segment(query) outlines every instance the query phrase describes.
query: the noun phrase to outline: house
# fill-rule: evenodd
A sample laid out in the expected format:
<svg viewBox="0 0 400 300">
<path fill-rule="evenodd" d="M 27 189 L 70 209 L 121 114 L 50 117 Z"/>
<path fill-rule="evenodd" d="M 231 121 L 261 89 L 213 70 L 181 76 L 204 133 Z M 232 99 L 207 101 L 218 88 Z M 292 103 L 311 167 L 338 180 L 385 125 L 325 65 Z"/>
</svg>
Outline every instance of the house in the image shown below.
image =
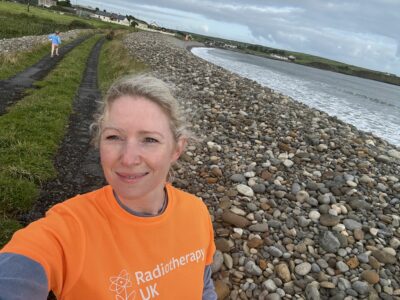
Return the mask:
<svg viewBox="0 0 400 300">
<path fill-rule="evenodd" d="M 38 6 L 46 7 L 50 7 L 55 6 L 57 5 L 57 1 L 53 0 L 38 0 Z"/>
<path fill-rule="evenodd" d="M 130 21 L 126 18 L 128 17 L 119 14 L 111 13 L 103 11 L 98 10 L 91 16 L 93 17 L 101 19 L 102 21 L 114 23 L 122 25 L 128 26 L 130 25 Z"/>
</svg>

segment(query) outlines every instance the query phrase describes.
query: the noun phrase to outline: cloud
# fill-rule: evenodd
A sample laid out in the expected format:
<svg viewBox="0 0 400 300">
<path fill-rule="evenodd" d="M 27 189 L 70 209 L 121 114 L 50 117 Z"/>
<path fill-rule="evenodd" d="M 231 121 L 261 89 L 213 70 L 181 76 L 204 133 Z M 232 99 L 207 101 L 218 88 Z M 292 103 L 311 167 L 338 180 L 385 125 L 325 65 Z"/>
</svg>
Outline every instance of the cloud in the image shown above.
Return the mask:
<svg viewBox="0 0 400 300">
<path fill-rule="evenodd" d="M 203 1 L 189 0 L 137 0 L 133 2 L 126 0 L 116 0 L 110 3 L 90 0 L 81 0 L 82 3 L 88 3 L 101 8 L 108 5 L 114 9 L 120 8 L 120 13 L 128 13 L 148 21 L 154 21 L 165 27 L 232 39 L 285 49 L 313 54 L 362 66 L 382 70 L 390 69 L 394 73 L 400 74 L 400 68 L 392 61 L 400 59 L 400 35 L 397 28 L 400 23 L 400 0 L 370 0 L 361 2 L 357 0 L 304 0 L 300 1 L 286 0 L 270 0 L 266 3 L 258 0 L 207 0 Z"/>
</svg>

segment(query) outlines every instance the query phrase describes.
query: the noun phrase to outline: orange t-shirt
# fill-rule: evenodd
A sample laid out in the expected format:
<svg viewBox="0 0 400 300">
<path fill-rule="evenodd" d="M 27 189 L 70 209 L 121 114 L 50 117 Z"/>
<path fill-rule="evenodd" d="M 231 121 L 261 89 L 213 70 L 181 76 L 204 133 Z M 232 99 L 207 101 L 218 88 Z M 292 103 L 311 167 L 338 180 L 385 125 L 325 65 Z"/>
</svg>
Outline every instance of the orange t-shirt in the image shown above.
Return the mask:
<svg viewBox="0 0 400 300">
<path fill-rule="evenodd" d="M 201 299 L 203 290 L 204 266 L 211 264 L 215 249 L 212 226 L 207 208 L 201 200 L 194 196 L 167 185 L 168 205 L 166 209 L 161 215 L 153 217 L 137 217 L 122 209 L 114 197 L 111 186 L 107 186 L 95 191 L 83 195 L 79 195 L 51 208 L 44 218 L 32 223 L 24 229 L 15 233 L 12 239 L 1 251 L 24 255 L 38 262 L 44 267 L 48 280 L 49 290 L 53 290 L 58 299 L 68 300 L 87 299 L 103 300 L 107 299 L 128 300 L 153 299 Z"/>
</svg>

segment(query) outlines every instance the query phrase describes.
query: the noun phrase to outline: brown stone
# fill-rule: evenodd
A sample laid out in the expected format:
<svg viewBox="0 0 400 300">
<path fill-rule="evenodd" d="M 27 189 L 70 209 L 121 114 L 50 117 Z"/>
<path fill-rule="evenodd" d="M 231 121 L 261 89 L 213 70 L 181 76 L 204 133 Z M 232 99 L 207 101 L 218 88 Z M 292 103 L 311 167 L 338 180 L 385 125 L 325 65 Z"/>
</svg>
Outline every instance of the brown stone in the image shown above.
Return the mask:
<svg viewBox="0 0 400 300">
<path fill-rule="evenodd" d="M 247 242 L 247 246 L 250 248 L 257 248 L 263 245 L 263 241 L 261 239 L 257 238 L 253 238 Z"/>
<path fill-rule="evenodd" d="M 351 258 L 346 261 L 346 263 L 349 267 L 350 269 L 354 269 L 358 267 L 359 265 L 359 261 L 357 257 L 353 257 Z"/>
<path fill-rule="evenodd" d="M 266 181 L 269 181 L 272 177 L 273 176 L 270 172 L 266 171 L 263 171 L 261 174 L 261 178 Z"/>
<path fill-rule="evenodd" d="M 259 263 L 259 267 L 263 270 L 267 269 L 268 265 L 268 262 L 266 260 L 262 259 L 260 259 Z"/>
<path fill-rule="evenodd" d="M 275 269 L 277 276 L 285 282 L 287 282 L 291 281 L 291 275 L 288 267 L 285 263 L 281 263 L 275 267 Z"/>
<path fill-rule="evenodd" d="M 228 223 L 237 227 L 242 228 L 247 227 L 251 222 L 247 219 L 246 218 L 235 214 L 229 211 L 225 210 L 222 214 L 222 218 L 224 222 Z"/>
<path fill-rule="evenodd" d="M 218 180 L 218 179 L 213 177 L 207 177 L 206 180 L 207 183 L 210 184 L 214 184 L 219 181 Z"/>
<path fill-rule="evenodd" d="M 237 196 L 238 192 L 236 190 L 232 189 L 228 190 L 228 192 L 227 190 L 226 195 L 230 197 L 234 197 Z"/>
<path fill-rule="evenodd" d="M 221 199 L 219 203 L 219 207 L 222 209 L 227 209 L 231 206 L 231 202 L 229 198 L 230 197 L 225 196 L 222 198 Z"/>
<path fill-rule="evenodd" d="M 381 265 L 379 261 L 374 257 L 373 256 L 369 256 L 369 264 L 372 268 L 377 270 L 379 269 Z"/>
<path fill-rule="evenodd" d="M 338 224 L 340 220 L 341 219 L 337 216 L 335 216 L 328 214 L 322 214 L 319 220 L 320 224 L 324 226 L 334 226 Z"/>
<path fill-rule="evenodd" d="M 373 257 L 374 257 L 380 262 L 384 264 L 395 264 L 396 262 L 396 257 L 390 254 L 385 251 L 381 250 L 376 250 L 371 253 Z"/>
<path fill-rule="evenodd" d="M 363 271 L 361 275 L 361 278 L 371 284 L 375 284 L 379 282 L 379 276 L 375 271 L 371 270 L 365 270 L 367 271 Z"/>
<path fill-rule="evenodd" d="M 215 291 L 217 295 L 218 300 L 223 300 L 229 296 L 230 291 L 229 287 L 224 281 L 220 280 L 216 280 L 214 283 Z"/>
<path fill-rule="evenodd" d="M 224 238 L 217 238 L 215 241 L 216 249 L 221 251 L 222 252 L 229 252 L 231 248 L 231 246 L 228 240 Z"/>
<path fill-rule="evenodd" d="M 214 176 L 218 177 L 222 177 L 223 175 L 222 171 L 221 169 L 217 167 L 213 167 L 211 170 L 211 172 Z"/>
<path fill-rule="evenodd" d="M 291 152 L 292 149 L 291 148 L 289 145 L 281 142 L 278 143 L 278 148 L 283 151 L 287 152 Z"/>
<path fill-rule="evenodd" d="M 357 240 L 363 240 L 364 238 L 364 233 L 362 229 L 358 228 L 353 231 L 354 237 Z"/>
<path fill-rule="evenodd" d="M 264 211 L 268 211 L 271 207 L 269 204 L 265 203 L 261 203 L 260 206 Z"/>
</svg>

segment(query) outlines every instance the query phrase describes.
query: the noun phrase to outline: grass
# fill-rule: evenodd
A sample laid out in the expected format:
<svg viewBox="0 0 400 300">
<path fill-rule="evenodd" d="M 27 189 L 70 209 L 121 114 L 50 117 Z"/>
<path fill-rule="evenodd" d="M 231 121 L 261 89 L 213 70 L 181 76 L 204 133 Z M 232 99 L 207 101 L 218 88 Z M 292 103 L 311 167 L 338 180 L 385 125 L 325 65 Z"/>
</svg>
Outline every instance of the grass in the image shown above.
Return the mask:
<svg viewBox="0 0 400 300">
<path fill-rule="evenodd" d="M 100 56 L 98 72 L 99 72 L 99 86 L 102 93 L 104 95 L 110 85 L 118 78 L 124 75 L 145 72 L 148 68 L 146 65 L 131 57 L 130 55 L 124 46 L 122 40 L 124 35 L 123 32 L 117 32 L 113 40 L 107 41 L 104 45 Z"/>
<path fill-rule="evenodd" d="M 0 117 L 0 246 L 7 242 L 13 232 L 21 226 L 16 220 L 18 214 L 28 211 L 38 197 L 41 183 L 57 176 L 53 164 L 53 158 L 65 132 L 72 106 L 73 99 L 81 81 L 87 58 L 93 46 L 100 36 L 94 36 L 70 52 L 60 63 L 57 68 L 53 71 L 39 84 L 41 88 L 32 92 L 26 97 L 10 108 L 8 112 Z"/>
<path fill-rule="evenodd" d="M 56 30 L 65 31 L 77 28 L 98 28 L 102 29 L 113 28 L 128 28 L 121 25 L 104 22 L 100 20 L 85 18 L 70 14 L 56 12 L 45 8 L 30 6 L 30 12 L 27 12 L 26 5 L 10 2 L 0 1 L 0 38 L 6 38 L 19 37 L 29 35 L 39 35 L 52 33 Z"/>
<path fill-rule="evenodd" d="M 24 51 L 13 53 L 0 54 L 0 80 L 2 80 L 13 76 L 39 61 L 43 57 L 50 52 L 50 44 L 43 44 L 45 45 L 38 46 L 28 51 Z"/>
</svg>

